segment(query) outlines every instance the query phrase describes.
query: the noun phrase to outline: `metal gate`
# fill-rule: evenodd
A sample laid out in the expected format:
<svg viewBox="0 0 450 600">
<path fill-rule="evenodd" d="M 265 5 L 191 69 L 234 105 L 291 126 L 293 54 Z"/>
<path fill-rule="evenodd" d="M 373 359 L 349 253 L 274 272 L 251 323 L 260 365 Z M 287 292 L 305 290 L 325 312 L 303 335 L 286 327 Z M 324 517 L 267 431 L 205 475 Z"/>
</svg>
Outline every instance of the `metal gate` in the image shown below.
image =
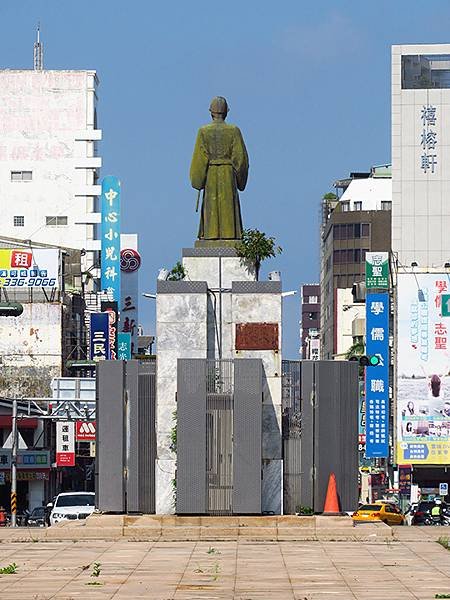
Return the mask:
<svg viewBox="0 0 450 600">
<path fill-rule="evenodd" d="M 301 376 L 301 361 L 282 360 L 282 427 L 283 449 L 283 487 L 284 491 L 283 498 L 283 514 L 294 514 L 300 503 L 301 479 Z"/>
<path fill-rule="evenodd" d="M 206 367 L 207 382 L 206 389 L 206 463 L 207 513 L 213 515 L 232 515 L 233 479 L 233 360 L 207 360 Z"/>
</svg>

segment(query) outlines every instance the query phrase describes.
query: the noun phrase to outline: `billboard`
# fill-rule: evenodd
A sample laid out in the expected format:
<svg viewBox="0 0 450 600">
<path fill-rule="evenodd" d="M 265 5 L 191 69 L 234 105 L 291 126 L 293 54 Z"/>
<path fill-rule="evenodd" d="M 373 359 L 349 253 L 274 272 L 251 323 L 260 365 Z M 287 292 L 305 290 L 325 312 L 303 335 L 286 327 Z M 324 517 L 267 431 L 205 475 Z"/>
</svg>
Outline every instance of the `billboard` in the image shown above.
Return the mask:
<svg viewBox="0 0 450 600">
<path fill-rule="evenodd" d="M 75 466 L 75 423 L 72 421 L 57 421 L 56 426 L 56 466 L 69 467 Z"/>
<path fill-rule="evenodd" d="M 110 356 L 109 329 L 110 325 L 110 317 L 108 313 L 90 313 L 90 360 L 98 361 L 101 360 L 108 360 Z"/>
<path fill-rule="evenodd" d="M 139 270 L 141 263 L 141 258 L 137 249 L 138 239 L 136 234 L 121 234 L 121 241 L 122 248 L 121 253 L 121 287 L 120 320 L 119 328 L 120 332 L 129 333 L 131 338 L 131 354 L 137 353 L 138 347 L 138 323 L 139 297 L 138 290 Z"/>
<path fill-rule="evenodd" d="M 450 326 L 450 319 L 441 316 L 442 295 L 448 293 L 450 287 L 449 274 L 429 273 L 408 273 L 398 275 L 398 363 L 397 386 L 397 462 L 413 464 L 448 464 L 450 460 L 450 382 L 449 371 L 450 367 L 448 330 Z"/>
<path fill-rule="evenodd" d="M 20 249 L 0 248 L 0 288 L 42 288 L 51 289 L 59 287 L 59 279 L 58 275 L 59 263 L 59 249 L 30 248 Z"/>
<path fill-rule="evenodd" d="M 114 176 L 107 176 L 102 180 L 101 210 L 101 289 L 106 290 L 113 301 L 120 302 L 120 221 L 121 217 L 120 212 L 121 208 L 120 193 L 121 188 L 119 179 Z"/>
<path fill-rule="evenodd" d="M 365 458 L 385 458 L 389 456 L 389 316 L 389 297 L 387 292 L 381 293 L 368 293 L 366 297 L 366 353 L 370 356 L 377 356 L 380 361 L 378 365 L 366 367 L 366 449 Z"/>
</svg>

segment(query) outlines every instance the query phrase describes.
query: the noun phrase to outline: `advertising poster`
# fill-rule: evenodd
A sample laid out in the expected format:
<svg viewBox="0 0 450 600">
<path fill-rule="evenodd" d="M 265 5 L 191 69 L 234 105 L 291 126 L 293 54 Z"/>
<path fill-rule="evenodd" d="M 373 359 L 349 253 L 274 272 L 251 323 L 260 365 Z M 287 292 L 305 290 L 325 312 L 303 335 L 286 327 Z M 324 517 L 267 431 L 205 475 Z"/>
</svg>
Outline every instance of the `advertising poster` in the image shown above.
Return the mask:
<svg viewBox="0 0 450 600">
<path fill-rule="evenodd" d="M 120 182 L 118 178 L 113 176 L 106 176 L 102 182 L 101 209 L 101 289 L 107 292 L 112 301 L 120 302 L 120 210 L 121 206 L 120 197 Z"/>
<path fill-rule="evenodd" d="M 53 289 L 59 287 L 59 279 L 58 275 L 59 261 L 59 249 L 46 249 L 26 248 L 18 249 L 0 248 L 0 288 L 40 288 Z"/>
<path fill-rule="evenodd" d="M 450 368 L 448 334 L 450 319 L 441 315 L 442 296 L 449 292 L 450 284 L 448 274 L 409 274 L 399 274 L 398 281 L 398 369 L 397 392 L 397 462 L 413 464 L 448 464 L 450 460 Z"/>
<path fill-rule="evenodd" d="M 366 458 L 385 458 L 389 456 L 389 299 L 388 292 L 382 293 L 368 293 L 366 297 L 366 352 L 368 356 L 378 356 L 379 364 L 375 366 L 369 366 L 365 368 L 366 382 Z"/>
<path fill-rule="evenodd" d="M 109 317 L 109 328 L 108 332 L 109 342 L 109 360 L 117 360 L 117 348 L 118 342 L 117 338 L 118 312 L 118 302 L 101 301 L 101 311 L 107 313 Z"/>
<path fill-rule="evenodd" d="M 131 333 L 126 333 L 120 332 L 118 335 L 118 360 L 127 360 L 125 361 L 131 360 Z"/>
<path fill-rule="evenodd" d="M 137 235 L 133 234 L 121 235 L 122 246 L 120 267 L 121 265 L 121 300 L 119 309 L 120 315 L 120 321 L 119 328 L 120 332 L 130 334 L 131 340 L 131 355 L 137 353 L 138 347 L 138 327 L 139 295 L 138 291 L 139 275 L 139 271 L 141 264 L 141 258 L 137 248 Z"/>
</svg>

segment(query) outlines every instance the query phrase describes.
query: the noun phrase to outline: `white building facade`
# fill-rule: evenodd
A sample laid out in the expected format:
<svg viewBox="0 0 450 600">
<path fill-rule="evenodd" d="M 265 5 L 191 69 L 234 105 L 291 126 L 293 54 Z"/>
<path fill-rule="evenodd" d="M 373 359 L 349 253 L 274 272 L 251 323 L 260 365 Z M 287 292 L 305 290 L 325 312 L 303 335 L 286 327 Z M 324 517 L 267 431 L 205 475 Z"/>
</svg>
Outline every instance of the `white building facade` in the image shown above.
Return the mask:
<svg viewBox="0 0 450 600">
<path fill-rule="evenodd" d="M 400 265 L 408 267 L 417 262 L 418 267 L 442 268 L 450 259 L 450 44 L 440 45 L 422 45 L 392 46 L 392 178 L 393 182 L 392 207 L 392 251 L 397 254 Z"/>
<path fill-rule="evenodd" d="M 95 225 L 101 221 L 97 208 L 97 197 L 102 191 L 97 181 L 101 160 L 97 155 L 96 144 L 101 138 L 101 131 L 96 128 L 97 77 L 95 71 L 7 70 L 0 70 L 0 200 L 2 215 L 1 235 L 85 250 L 83 268 L 98 276 L 93 268 L 100 246 Z"/>
</svg>

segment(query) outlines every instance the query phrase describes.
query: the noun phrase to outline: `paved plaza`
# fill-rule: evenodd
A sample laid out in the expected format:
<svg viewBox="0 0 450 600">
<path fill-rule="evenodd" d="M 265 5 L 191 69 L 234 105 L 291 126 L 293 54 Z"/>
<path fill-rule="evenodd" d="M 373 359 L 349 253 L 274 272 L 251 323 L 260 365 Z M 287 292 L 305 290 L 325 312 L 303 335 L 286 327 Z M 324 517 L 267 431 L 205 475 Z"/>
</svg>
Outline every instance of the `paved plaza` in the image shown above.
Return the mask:
<svg viewBox="0 0 450 600">
<path fill-rule="evenodd" d="M 100 599 L 129 600 L 144 598 L 166 600 L 233 598 L 241 600 L 272 599 L 323 600 L 328 599 L 389 600 L 434 599 L 436 594 L 450 594 L 450 553 L 425 534 L 412 539 L 371 543 L 358 541 L 249 542 L 234 541 L 222 542 L 134 542 L 123 539 L 116 541 L 13 542 L 7 541 L 0 542 L 0 568 L 12 563 L 17 563 L 17 574 L 0 575 L 0 600 Z M 98 577 L 91 577 L 94 562 L 100 563 Z"/>
</svg>

